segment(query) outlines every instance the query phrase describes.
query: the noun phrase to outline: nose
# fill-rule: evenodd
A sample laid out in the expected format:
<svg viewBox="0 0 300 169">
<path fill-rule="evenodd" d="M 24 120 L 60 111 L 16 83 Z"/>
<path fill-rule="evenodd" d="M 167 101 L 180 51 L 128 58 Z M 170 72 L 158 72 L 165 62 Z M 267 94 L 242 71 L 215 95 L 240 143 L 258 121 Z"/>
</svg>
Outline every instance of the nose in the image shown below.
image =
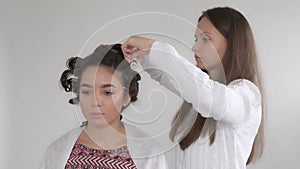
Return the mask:
<svg viewBox="0 0 300 169">
<path fill-rule="evenodd" d="M 192 48 L 192 51 L 195 52 L 195 43 Z"/>
<path fill-rule="evenodd" d="M 198 50 L 199 50 L 199 42 L 195 42 L 192 48 L 192 51 L 195 52 Z"/>
<path fill-rule="evenodd" d="M 196 42 L 195 42 L 192 48 L 192 50 L 195 54 L 196 50 Z"/>
<path fill-rule="evenodd" d="M 100 95 L 99 93 L 98 95 L 96 91 L 94 94 L 93 100 L 93 104 L 94 106 L 98 106 L 98 107 L 103 105 L 103 100 L 101 96 Z"/>
</svg>

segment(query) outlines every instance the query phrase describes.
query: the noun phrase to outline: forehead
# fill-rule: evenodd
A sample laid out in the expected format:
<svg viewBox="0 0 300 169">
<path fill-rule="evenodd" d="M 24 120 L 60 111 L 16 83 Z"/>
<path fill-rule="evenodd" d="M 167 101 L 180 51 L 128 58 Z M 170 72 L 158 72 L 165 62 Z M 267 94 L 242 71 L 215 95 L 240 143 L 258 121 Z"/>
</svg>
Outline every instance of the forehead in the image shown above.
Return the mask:
<svg viewBox="0 0 300 169">
<path fill-rule="evenodd" d="M 197 26 L 198 30 L 197 28 L 198 32 L 200 28 L 200 32 L 206 32 L 212 34 L 218 33 L 218 31 L 215 27 L 207 17 L 204 17 L 198 22 Z"/>
<path fill-rule="evenodd" d="M 81 77 L 81 82 L 79 83 L 83 84 L 83 83 L 99 85 L 104 84 L 108 84 L 121 85 L 120 79 L 116 76 L 115 71 L 108 67 L 104 66 L 90 66 L 84 70 Z"/>
</svg>

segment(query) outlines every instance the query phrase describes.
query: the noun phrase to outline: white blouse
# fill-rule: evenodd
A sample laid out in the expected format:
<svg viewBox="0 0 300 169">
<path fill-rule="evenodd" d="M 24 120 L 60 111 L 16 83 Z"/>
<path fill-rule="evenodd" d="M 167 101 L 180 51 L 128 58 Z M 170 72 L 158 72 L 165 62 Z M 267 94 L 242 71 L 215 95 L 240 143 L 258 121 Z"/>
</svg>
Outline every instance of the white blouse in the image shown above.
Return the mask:
<svg viewBox="0 0 300 169">
<path fill-rule="evenodd" d="M 183 151 L 177 145 L 176 156 L 176 168 L 181 169 L 245 169 L 247 160 L 251 152 L 252 146 L 260 124 L 261 118 L 261 97 L 260 92 L 256 86 L 250 81 L 243 79 L 234 80 L 227 85 L 219 83 L 210 79 L 208 75 L 180 55 L 171 45 L 162 42 L 156 41 L 152 45 L 149 55 L 145 57 L 141 64 L 144 70 L 149 73 L 152 78 L 181 97 L 193 106 L 190 111 L 198 112 L 204 117 L 215 119 L 210 121 L 216 121 L 217 128 L 214 142 L 211 146 L 208 139 L 200 138 Z"/>
</svg>

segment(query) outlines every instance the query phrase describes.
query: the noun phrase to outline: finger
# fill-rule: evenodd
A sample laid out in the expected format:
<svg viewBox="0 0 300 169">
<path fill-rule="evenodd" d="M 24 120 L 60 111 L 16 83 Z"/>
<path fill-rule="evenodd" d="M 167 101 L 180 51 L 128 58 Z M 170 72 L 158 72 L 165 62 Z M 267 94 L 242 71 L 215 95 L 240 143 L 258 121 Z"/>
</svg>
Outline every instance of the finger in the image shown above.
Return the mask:
<svg viewBox="0 0 300 169">
<path fill-rule="evenodd" d="M 122 50 L 124 54 L 129 54 L 130 55 L 139 50 L 139 49 L 133 46 L 127 45 L 129 46 L 124 45 L 123 47 L 122 45 Z"/>
<path fill-rule="evenodd" d="M 133 52 L 132 52 L 130 48 L 129 50 L 128 44 L 123 44 L 121 47 L 123 53 L 125 57 L 130 57 Z"/>
<path fill-rule="evenodd" d="M 133 60 L 127 57 L 125 57 L 125 60 L 129 63 L 133 62 L 131 61 Z"/>
<path fill-rule="evenodd" d="M 123 51 L 127 52 L 130 51 L 130 45 L 131 47 L 130 43 L 124 43 L 121 47 Z"/>
<path fill-rule="evenodd" d="M 132 47 L 131 52 L 134 53 L 140 50 L 136 47 Z"/>
<path fill-rule="evenodd" d="M 128 60 L 131 60 L 132 56 L 132 54 L 128 53 L 124 53 L 124 58 Z"/>
</svg>

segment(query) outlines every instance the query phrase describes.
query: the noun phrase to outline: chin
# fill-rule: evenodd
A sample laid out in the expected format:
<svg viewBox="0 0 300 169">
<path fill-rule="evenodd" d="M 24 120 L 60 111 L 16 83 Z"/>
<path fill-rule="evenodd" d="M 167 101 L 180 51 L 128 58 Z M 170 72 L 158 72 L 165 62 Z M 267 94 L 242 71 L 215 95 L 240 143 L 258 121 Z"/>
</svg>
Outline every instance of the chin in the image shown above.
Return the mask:
<svg viewBox="0 0 300 169">
<path fill-rule="evenodd" d="M 108 122 L 103 119 L 92 119 L 90 120 L 89 120 L 88 124 L 93 126 L 96 127 L 101 127 L 109 125 Z"/>
</svg>

